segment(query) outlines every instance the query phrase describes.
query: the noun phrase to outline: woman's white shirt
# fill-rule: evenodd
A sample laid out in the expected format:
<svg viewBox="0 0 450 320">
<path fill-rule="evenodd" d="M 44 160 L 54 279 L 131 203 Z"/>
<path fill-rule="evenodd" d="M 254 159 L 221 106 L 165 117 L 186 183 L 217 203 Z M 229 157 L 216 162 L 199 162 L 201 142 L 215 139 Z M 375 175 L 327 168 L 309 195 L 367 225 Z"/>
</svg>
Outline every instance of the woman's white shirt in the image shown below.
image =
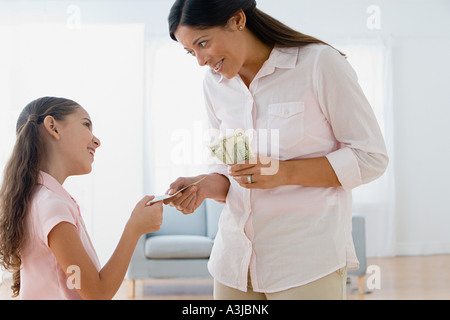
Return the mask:
<svg viewBox="0 0 450 320">
<path fill-rule="evenodd" d="M 275 48 L 248 88 L 239 76 L 229 80 L 211 71 L 207 73 L 204 83 L 204 91 L 210 127 L 224 136 L 238 129 L 245 130 L 255 153 L 283 161 L 288 160 L 327 157 L 343 187 L 335 188 L 321 188 L 298 186 L 283 186 L 268 190 L 252 190 L 244 189 L 232 179 L 208 266 L 210 272 L 216 280 L 226 285 L 243 291 L 247 291 L 247 273 L 251 272 L 253 291 L 270 293 L 281 291 L 317 280 L 347 265 L 350 270 L 358 267 L 351 231 L 352 227 L 352 206 L 351 189 L 374 180 L 383 174 L 388 164 L 388 158 L 383 137 L 372 109 L 358 84 L 356 73 L 340 53 L 327 45 L 310 45 L 303 48 Z M 211 165 L 210 171 L 228 176 L 228 167 L 217 162 Z"/>
</svg>

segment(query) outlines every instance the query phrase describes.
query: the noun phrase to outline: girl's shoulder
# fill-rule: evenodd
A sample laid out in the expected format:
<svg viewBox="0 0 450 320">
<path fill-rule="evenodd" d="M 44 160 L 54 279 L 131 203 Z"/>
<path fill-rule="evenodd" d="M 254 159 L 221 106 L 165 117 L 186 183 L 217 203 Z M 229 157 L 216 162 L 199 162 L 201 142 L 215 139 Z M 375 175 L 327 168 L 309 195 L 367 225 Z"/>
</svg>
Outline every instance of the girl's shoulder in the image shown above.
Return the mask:
<svg viewBox="0 0 450 320">
<path fill-rule="evenodd" d="M 68 220 L 75 222 L 77 214 L 77 206 L 75 202 L 71 201 L 64 196 L 50 189 L 43 185 L 39 185 L 34 195 L 31 206 L 31 218 L 39 220 L 43 224 L 50 220 L 55 221 L 60 220 L 64 221 Z"/>
<path fill-rule="evenodd" d="M 44 209 L 48 209 L 50 207 L 64 208 L 65 207 L 69 208 L 72 207 L 71 201 L 62 195 L 49 188 L 44 185 L 38 185 L 34 194 L 32 202 L 40 208 Z"/>
</svg>

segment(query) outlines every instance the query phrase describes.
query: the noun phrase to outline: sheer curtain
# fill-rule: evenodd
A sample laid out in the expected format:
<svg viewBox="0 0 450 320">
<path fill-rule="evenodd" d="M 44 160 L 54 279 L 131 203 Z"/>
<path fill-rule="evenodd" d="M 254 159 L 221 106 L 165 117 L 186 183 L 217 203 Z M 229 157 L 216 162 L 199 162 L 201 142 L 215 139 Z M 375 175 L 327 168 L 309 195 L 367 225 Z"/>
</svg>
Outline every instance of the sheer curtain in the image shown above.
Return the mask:
<svg viewBox="0 0 450 320">
<path fill-rule="evenodd" d="M 353 207 L 354 213 L 365 217 L 366 223 L 366 248 L 368 256 L 377 257 L 395 256 L 395 192 L 394 169 L 394 149 L 393 116 L 392 94 L 391 39 L 373 39 L 348 39 L 335 41 L 335 46 L 348 55 L 348 60 L 358 74 L 359 82 L 376 115 L 385 139 L 390 161 L 387 171 L 381 178 L 369 184 L 360 187 L 353 190 Z"/>
<path fill-rule="evenodd" d="M 146 177 L 148 177 L 145 190 L 151 194 L 165 194 L 171 182 L 182 176 L 191 176 L 206 172 L 207 151 L 206 145 L 208 142 L 207 127 L 203 94 L 203 79 L 207 68 L 198 67 L 196 59 L 188 55 L 179 43 L 161 38 L 147 42 L 147 93 L 146 136 L 148 143 L 146 150 Z"/>
<path fill-rule="evenodd" d="M 171 182 L 180 176 L 199 174 L 206 171 L 205 144 L 208 140 L 204 116 L 205 112 L 202 89 L 202 85 L 205 69 L 198 66 L 195 59 L 185 54 L 180 44 L 166 40 L 160 40 L 148 45 L 149 72 L 148 89 L 148 121 L 150 125 L 147 134 L 151 152 L 148 156 L 151 169 L 148 173 L 149 182 L 147 189 L 164 193 Z M 366 221 L 367 251 L 369 256 L 394 256 L 394 199 L 392 109 L 390 94 L 390 65 L 389 44 L 379 39 L 339 39 L 333 44 L 348 55 L 348 59 L 358 74 L 359 81 L 374 110 L 386 140 L 391 161 L 388 171 L 381 179 L 354 190 L 354 212 L 365 217 Z"/>
</svg>

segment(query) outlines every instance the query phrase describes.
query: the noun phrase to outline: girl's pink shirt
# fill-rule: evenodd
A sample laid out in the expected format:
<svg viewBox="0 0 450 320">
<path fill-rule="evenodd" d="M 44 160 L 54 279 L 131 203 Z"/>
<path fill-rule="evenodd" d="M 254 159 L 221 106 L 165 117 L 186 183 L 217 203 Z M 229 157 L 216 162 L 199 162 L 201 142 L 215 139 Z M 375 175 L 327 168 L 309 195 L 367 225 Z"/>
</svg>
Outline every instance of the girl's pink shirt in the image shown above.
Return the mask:
<svg viewBox="0 0 450 320">
<path fill-rule="evenodd" d="M 77 279 L 76 267 L 69 270 L 63 270 L 60 266 L 48 244 L 48 235 L 53 228 L 62 222 L 66 222 L 75 226 L 87 253 L 98 270 L 100 270 L 101 266 L 94 248 L 88 234 L 77 203 L 55 178 L 44 172 L 40 172 L 39 185 L 33 198 L 26 224 L 26 237 L 22 255 L 20 299 L 43 299 L 47 300 L 76 299 L 81 299 L 72 282 L 68 281 L 66 273 L 75 281 L 80 281 L 74 284 L 83 285 L 81 275 Z"/>
</svg>

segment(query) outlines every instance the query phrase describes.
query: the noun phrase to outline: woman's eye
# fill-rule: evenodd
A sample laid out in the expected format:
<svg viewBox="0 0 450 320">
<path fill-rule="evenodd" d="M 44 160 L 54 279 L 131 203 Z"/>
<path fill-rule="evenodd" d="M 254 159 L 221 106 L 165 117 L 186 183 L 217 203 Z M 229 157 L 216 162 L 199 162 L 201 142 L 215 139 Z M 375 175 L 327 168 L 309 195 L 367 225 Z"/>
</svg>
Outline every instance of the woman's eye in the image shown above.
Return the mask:
<svg viewBox="0 0 450 320">
<path fill-rule="evenodd" d="M 188 53 L 186 54 L 190 55 L 195 56 L 195 55 L 194 51 L 191 50 L 186 52 Z"/>
<path fill-rule="evenodd" d="M 198 44 L 202 47 L 206 47 L 207 41 L 203 41 Z"/>
</svg>

